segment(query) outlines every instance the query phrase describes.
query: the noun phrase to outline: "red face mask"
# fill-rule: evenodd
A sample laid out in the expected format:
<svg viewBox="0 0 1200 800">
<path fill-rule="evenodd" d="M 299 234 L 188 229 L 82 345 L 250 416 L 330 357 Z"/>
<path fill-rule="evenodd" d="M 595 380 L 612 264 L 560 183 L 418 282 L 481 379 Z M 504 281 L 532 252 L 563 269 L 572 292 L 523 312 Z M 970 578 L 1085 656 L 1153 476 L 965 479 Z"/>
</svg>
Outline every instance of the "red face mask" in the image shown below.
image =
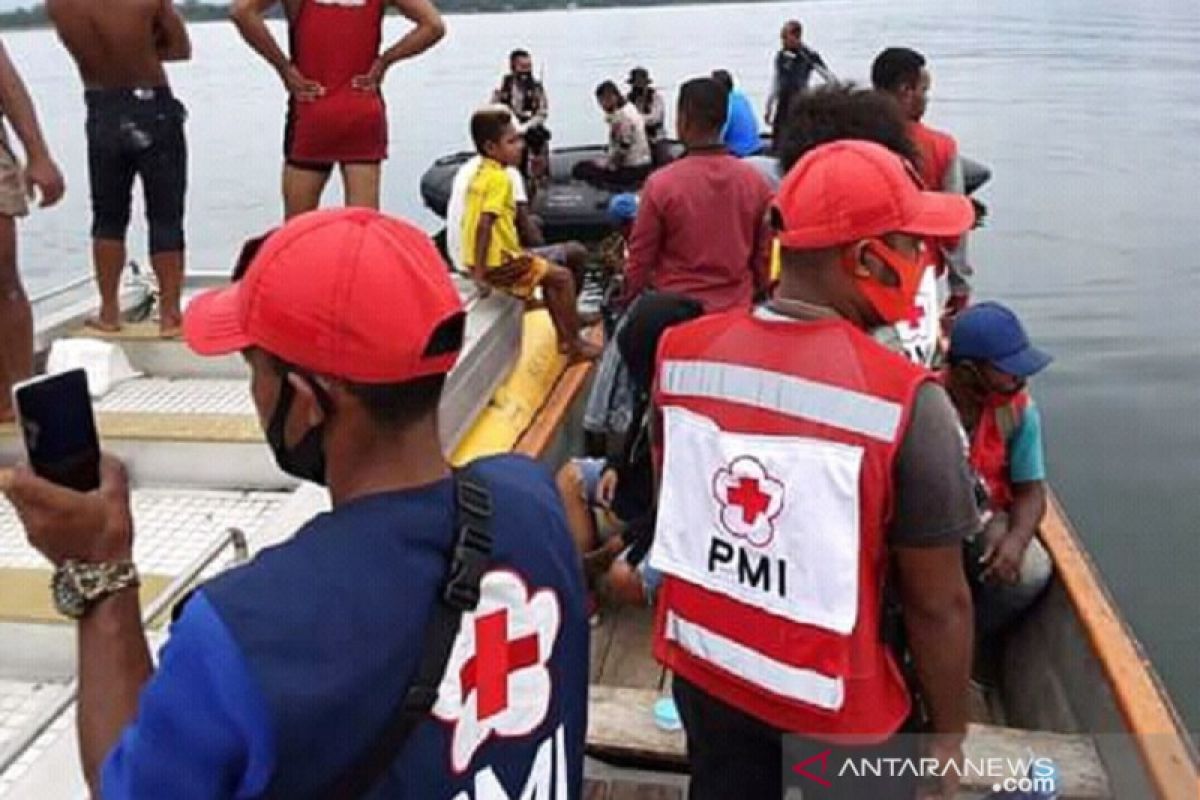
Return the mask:
<svg viewBox="0 0 1200 800">
<path fill-rule="evenodd" d="M 879 259 L 895 273 L 899 284 L 892 286 L 882 283 L 872 276 L 862 276 L 857 272 L 858 262 L 853 250 L 847 249 L 843 254 L 844 263 L 858 283 L 859 290 L 867 299 L 886 324 L 892 324 L 908 318 L 912 311 L 925 267 L 923 263 L 910 260 L 878 239 L 869 239 L 864 248 Z"/>
</svg>

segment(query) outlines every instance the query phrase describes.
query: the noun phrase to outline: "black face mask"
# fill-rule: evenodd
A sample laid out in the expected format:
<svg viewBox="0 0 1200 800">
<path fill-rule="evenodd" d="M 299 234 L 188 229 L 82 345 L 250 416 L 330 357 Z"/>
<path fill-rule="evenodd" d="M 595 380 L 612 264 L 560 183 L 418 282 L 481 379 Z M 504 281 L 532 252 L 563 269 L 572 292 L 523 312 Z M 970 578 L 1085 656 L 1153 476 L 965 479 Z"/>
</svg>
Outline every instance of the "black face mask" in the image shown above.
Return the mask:
<svg viewBox="0 0 1200 800">
<path fill-rule="evenodd" d="M 295 391 L 289 380 L 290 370 L 284 370 L 279 397 L 266 431 L 266 440 L 280 469 L 294 477 L 321 485 L 326 485 L 326 462 L 323 447 L 324 422 L 309 429 L 295 447 L 288 449 L 285 440 L 285 424 L 295 397 Z M 322 389 L 310 380 L 322 409 L 328 414 L 329 408 Z"/>
</svg>

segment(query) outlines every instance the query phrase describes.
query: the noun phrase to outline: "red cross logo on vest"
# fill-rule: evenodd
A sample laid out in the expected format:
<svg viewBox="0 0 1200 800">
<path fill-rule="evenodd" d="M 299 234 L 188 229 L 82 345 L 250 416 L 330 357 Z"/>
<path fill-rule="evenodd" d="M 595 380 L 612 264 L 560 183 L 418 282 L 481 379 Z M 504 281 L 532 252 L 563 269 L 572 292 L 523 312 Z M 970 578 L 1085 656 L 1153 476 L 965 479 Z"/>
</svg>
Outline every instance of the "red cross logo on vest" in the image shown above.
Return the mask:
<svg viewBox="0 0 1200 800">
<path fill-rule="evenodd" d="M 465 773 L 478 749 L 492 736 L 504 738 L 528 735 L 546 718 L 552 691 L 551 679 L 547 664 L 560 628 L 561 613 L 556 593 L 546 588 L 531 595 L 520 574 L 502 568 L 485 574 L 481 582 L 481 599 L 476 611 L 464 615 L 432 714 L 452 726 L 450 763 L 456 773 Z"/>
<path fill-rule="evenodd" d="M 716 472 L 713 478 L 713 495 L 717 502 L 720 523 L 723 529 L 736 538 L 746 539 L 754 547 L 765 547 L 773 539 L 775 521 L 783 509 L 785 494 L 784 484 L 770 475 L 759 460 L 751 456 L 741 456 Z"/>
</svg>

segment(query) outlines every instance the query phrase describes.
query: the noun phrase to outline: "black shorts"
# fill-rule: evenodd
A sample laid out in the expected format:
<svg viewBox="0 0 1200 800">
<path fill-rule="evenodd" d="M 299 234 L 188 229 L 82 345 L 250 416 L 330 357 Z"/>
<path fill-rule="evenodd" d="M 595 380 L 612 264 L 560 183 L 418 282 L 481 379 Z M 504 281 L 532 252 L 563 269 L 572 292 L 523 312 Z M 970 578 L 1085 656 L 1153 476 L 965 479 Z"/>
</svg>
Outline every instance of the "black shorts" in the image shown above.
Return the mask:
<svg viewBox="0 0 1200 800">
<path fill-rule="evenodd" d="M 141 177 L 148 225 L 150 253 L 182 251 L 184 247 L 183 219 L 187 178 L 187 149 L 184 128 L 187 111 L 166 86 L 142 89 L 107 89 L 86 91 L 88 159 L 93 217 L 92 235 L 94 239 L 124 241 L 130 219 L 134 177 Z"/>
</svg>

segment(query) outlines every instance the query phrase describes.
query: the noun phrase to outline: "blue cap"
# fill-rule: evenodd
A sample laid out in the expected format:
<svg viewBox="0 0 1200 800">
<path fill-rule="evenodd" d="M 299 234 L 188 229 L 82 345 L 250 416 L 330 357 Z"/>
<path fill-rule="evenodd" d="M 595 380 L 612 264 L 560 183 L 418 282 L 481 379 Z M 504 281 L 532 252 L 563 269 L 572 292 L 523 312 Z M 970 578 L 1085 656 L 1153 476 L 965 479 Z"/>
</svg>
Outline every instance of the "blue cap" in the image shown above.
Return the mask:
<svg viewBox="0 0 1200 800">
<path fill-rule="evenodd" d="M 1023 378 L 1031 376 L 1041 371 L 1052 361 L 1052 357 L 1032 346 L 1017 316 L 1004 305 L 994 302 L 984 302 L 969 307 L 958 316 L 952 328 L 949 357 L 950 361 L 973 360 L 986 362 L 1004 373 Z"/>
<path fill-rule="evenodd" d="M 619 222 L 632 222 L 636 217 L 639 204 L 638 196 L 633 193 L 621 193 L 613 196 L 610 200 L 607 211 L 609 217 Z"/>
</svg>

